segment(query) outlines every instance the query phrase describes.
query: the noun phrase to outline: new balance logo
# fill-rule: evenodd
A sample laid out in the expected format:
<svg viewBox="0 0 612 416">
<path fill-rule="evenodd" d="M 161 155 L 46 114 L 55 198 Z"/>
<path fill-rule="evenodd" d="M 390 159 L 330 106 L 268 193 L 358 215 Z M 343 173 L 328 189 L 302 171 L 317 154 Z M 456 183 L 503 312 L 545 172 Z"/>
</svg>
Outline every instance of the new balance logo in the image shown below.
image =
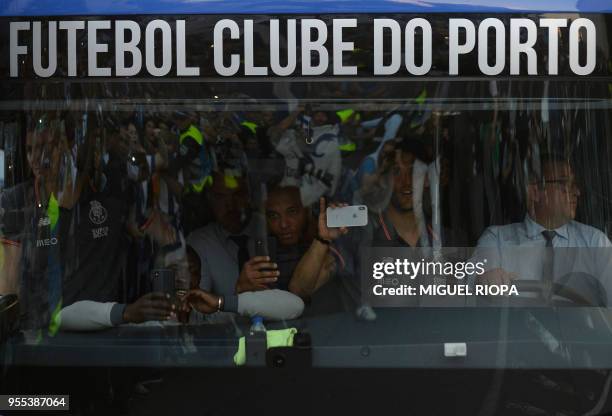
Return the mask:
<svg viewBox="0 0 612 416">
<path fill-rule="evenodd" d="M 53 237 L 54 238 L 46 239 L 40 239 L 36 241 L 36 245 L 37 247 L 52 246 L 57 244 L 58 242 L 57 238 Z"/>
</svg>

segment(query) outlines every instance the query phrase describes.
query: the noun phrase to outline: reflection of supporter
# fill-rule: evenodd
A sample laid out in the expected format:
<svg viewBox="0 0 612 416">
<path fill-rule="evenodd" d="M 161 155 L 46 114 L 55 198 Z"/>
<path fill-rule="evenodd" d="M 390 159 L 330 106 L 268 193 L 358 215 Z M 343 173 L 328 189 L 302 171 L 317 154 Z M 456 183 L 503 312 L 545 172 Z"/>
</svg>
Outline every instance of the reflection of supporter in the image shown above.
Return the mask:
<svg viewBox="0 0 612 416">
<path fill-rule="evenodd" d="M 361 118 L 361 114 L 353 109 L 351 108 L 345 108 L 335 112 L 335 116 L 338 120 L 340 129 L 339 134 L 339 149 L 346 155 L 356 151 L 357 147 L 356 143 L 352 140 L 355 136 L 357 127 Z"/>
<path fill-rule="evenodd" d="M 362 122 L 361 125 L 364 128 L 375 128 L 374 135 L 380 141 L 384 142 L 398 136 L 397 135 L 403 121 L 403 116 L 397 112 L 393 111 L 383 116 Z"/>
<path fill-rule="evenodd" d="M 309 125 L 308 137 L 298 133 L 300 129 L 295 129 L 286 130 L 280 137 L 276 145 L 276 150 L 286 159 L 286 172 L 281 185 L 293 185 L 299 187 L 304 207 L 316 202 L 322 196 L 332 196 L 337 189 L 342 169 L 342 162 L 338 138 L 339 127 L 331 116 L 324 112 L 320 111 L 314 113 L 312 120 L 301 119 L 300 121 Z M 289 128 L 290 124 L 298 119 L 299 110 L 290 115 L 279 124 L 285 128 Z M 274 133 L 278 135 L 278 129 L 273 129 Z M 298 141 L 303 139 L 304 143 Z"/>
<path fill-rule="evenodd" d="M 206 185 L 210 185 L 211 179 L 211 171 L 212 167 L 209 153 L 201 133 L 193 123 L 188 114 L 176 111 L 175 114 L 175 122 L 180 132 L 178 148 L 178 153 L 175 158 L 170 161 L 168 167 L 169 171 L 177 174 L 181 170 L 185 176 L 185 182 L 188 188 L 187 192 L 201 193 Z"/>
<path fill-rule="evenodd" d="M 157 124 L 159 132 L 158 136 L 163 142 L 167 147 L 167 151 L 169 155 L 175 154 L 178 150 L 178 138 L 172 132 L 166 122 L 162 120 Z"/>
<path fill-rule="evenodd" d="M 308 220 L 309 212 L 302 204 L 298 187 L 274 187 L 269 191 L 266 203 L 266 213 L 268 229 L 275 239 L 274 250 L 270 253 L 272 258 L 278 265 L 280 275 L 276 284 L 278 288 L 290 291 L 304 298 L 309 297 L 329 280 L 335 269 L 335 261 L 330 251 L 330 243 L 342 234 L 346 233 L 347 229 L 329 229 L 326 224 L 325 200 L 321 199 L 317 235 L 313 238 L 310 224 Z"/>
<path fill-rule="evenodd" d="M 523 222 L 487 228 L 478 241 L 479 252 L 487 258 L 488 271 L 479 279 L 483 282 L 494 284 L 508 284 L 514 279 L 528 279 L 532 278 L 553 279 L 552 269 L 547 269 L 545 256 L 534 256 L 529 262 L 525 256 L 521 256 L 521 261 L 505 261 L 503 269 L 501 262 L 505 247 L 508 256 L 512 256 L 511 248 L 582 248 L 611 247 L 612 244 L 606 235 L 596 228 L 574 221 L 578 198 L 580 192 L 576 184 L 572 168 L 567 160 L 553 156 L 545 156 L 541 162 L 541 175 L 533 175 L 533 180 L 528 184 L 527 193 L 528 212 Z M 607 301 L 610 302 L 612 294 L 605 270 L 609 265 L 609 256 L 606 251 L 606 255 L 591 260 L 581 266 L 572 265 L 573 271 L 580 270 L 605 281 L 601 282 L 607 290 Z"/>
<path fill-rule="evenodd" d="M 264 308 L 264 303 L 278 303 L 278 315 L 267 317 L 282 319 L 294 318 L 300 315 L 303 309 L 303 303 L 299 297 L 277 289 L 269 290 L 269 285 L 275 283 L 278 279 L 277 265 L 271 262 L 269 258 L 264 256 L 252 256 L 255 252 L 255 240 L 258 238 L 255 225 L 251 220 L 251 211 L 245 179 L 232 177 L 216 172 L 213 176 L 213 184 L 207 195 L 215 221 L 191 233 L 188 238 L 188 243 L 198 254 L 201 264 L 201 273 L 200 288 L 204 290 L 224 297 L 224 311 L 249 313 L 253 310 L 257 311 Z M 260 299 L 262 303 L 261 308 L 257 307 L 246 311 L 237 295 L 248 292 L 257 292 L 250 295 L 255 299 Z M 278 293 L 278 297 L 271 296 Z M 287 308 L 288 303 L 291 307 Z"/>
<path fill-rule="evenodd" d="M 121 121 L 118 135 L 116 123 L 113 117 L 106 117 L 106 123 L 105 134 L 108 153 L 105 158 L 103 171 L 112 182 L 106 188 L 118 193 L 124 192 L 124 199 L 128 201 L 128 216 L 126 220 L 126 228 L 129 234 L 133 239 L 127 250 L 131 261 L 127 269 L 127 273 L 130 277 L 126 286 L 127 298 L 135 299 L 144 292 L 141 288 L 146 286 L 153 259 L 151 241 L 147 239 L 144 230 L 154 206 L 154 199 L 152 189 L 152 177 L 158 163 L 154 163 L 155 155 L 151 155 L 142 145 L 134 123 L 131 118 L 126 118 Z M 126 176 L 130 181 L 125 181 Z"/>
<path fill-rule="evenodd" d="M 158 143 L 159 139 L 159 134 L 160 130 L 156 128 L 156 124 L 154 118 L 147 118 L 144 123 L 143 140 L 143 144 L 145 151 L 149 154 L 154 154 L 157 152 L 159 145 Z"/>
<path fill-rule="evenodd" d="M 378 185 L 385 180 L 387 174 L 395 159 L 395 151 L 396 143 L 390 140 L 381 142 L 376 151 L 365 157 L 355 175 L 351 180 L 351 188 L 353 195 L 353 203 L 358 204 L 364 204 L 367 200 L 369 208 L 379 211 L 387 205 L 389 193 Z"/>
<path fill-rule="evenodd" d="M 179 132 L 178 143 L 174 143 L 177 147 L 177 151 L 170 156 L 166 170 L 162 172 L 165 188 L 160 189 L 165 192 L 169 191 L 175 196 L 181 196 L 181 221 L 185 230 L 189 231 L 205 223 L 206 219 L 199 212 L 199 208 L 203 203 L 202 197 L 204 188 L 212 183 L 211 173 L 212 169 L 212 161 L 209 148 L 200 130 L 193 124 L 192 119 L 188 114 L 177 111 L 174 115 L 174 120 Z M 169 198 L 162 195 L 161 203 Z M 168 207 L 168 211 L 172 212 L 172 207 Z"/>
<path fill-rule="evenodd" d="M 212 156 L 214 169 L 223 172 L 233 172 L 232 175 L 238 175 L 242 172 L 248 171 L 249 165 L 245 148 L 241 140 L 238 136 L 235 124 L 226 116 L 215 119 L 216 126 L 209 128 L 213 133 L 216 140 L 215 144 L 212 148 Z M 265 133 L 265 129 L 257 128 L 258 134 Z"/>
<path fill-rule="evenodd" d="M 274 151 L 267 136 L 267 130 L 273 122 L 273 113 L 269 111 L 265 111 L 260 113 L 252 112 L 247 112 L 243 115 L 237 115 L 238 121 L 240 128 L 239 133 L 239 137 L 244 147 L 244 150 L 248 156 L 254 158 L 263 157 L 267 157 Z"/>
</svg>

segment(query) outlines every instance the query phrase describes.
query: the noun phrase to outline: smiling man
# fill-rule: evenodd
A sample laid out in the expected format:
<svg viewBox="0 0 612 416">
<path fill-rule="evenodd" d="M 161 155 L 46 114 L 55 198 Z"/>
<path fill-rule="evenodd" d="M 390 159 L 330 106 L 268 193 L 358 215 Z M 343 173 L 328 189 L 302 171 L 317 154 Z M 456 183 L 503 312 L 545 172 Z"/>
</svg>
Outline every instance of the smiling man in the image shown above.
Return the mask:
<svg viewBox="0 0 612 416">
<path fill-rule="evenodd" d="M 394 144 L 394 149 L 389 149 L 386 162 L 389 166 L 379 180 L 372 184 L 368 191 L 377 196 L 383 202 L 374 205 L 382 205 L 381 210 L 365 201 L 369 208 L 369 216 L 367 226 L 355 229 L 346 237 L 341 239 L 338 244 L 340 253 L 344 260 L 345 266 L 339 273 L 342 279 L 346 293 L 356 308 L 355 312 L 360 319 L 369 320 L 374 320 L 377 316 L 368 304 L 363 303 L 361 282 L 362 258 L 362 248 L 369 250 L 373 247 L 429 247 L 431 239 L 429 234 L 421 235 L 418 219 L 414 210 L 414 202 L 413 181 L 415 161 L 425 159 L 422 143 L 413 137 L 407 137 Z"/>
<path fill-rule="evenodd" d="M 392 164 L 389 172 L 391 191 L 391 196 L 388 205 L 379 214 L 371 213 L 371 237 L 368 238 L 374 246 L 407 246 L 412 247 L 429 245 L 430 241 L 422 241 L 425 239 L 429 240 L 429 236 L 421 236 L 417 217 L 414 210 L 413 189 L 413 169 L 415 161 L 421 156 L 422 150 L 420 144 L 410 139 L 404 139 L 396 145 Z"/>
</svg>

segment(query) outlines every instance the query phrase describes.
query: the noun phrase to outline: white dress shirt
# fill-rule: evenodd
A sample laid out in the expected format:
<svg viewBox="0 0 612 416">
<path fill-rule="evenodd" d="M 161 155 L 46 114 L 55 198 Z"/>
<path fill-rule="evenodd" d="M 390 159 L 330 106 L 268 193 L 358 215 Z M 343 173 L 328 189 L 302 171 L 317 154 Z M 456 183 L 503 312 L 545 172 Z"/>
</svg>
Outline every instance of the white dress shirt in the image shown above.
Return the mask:
<svg viewBox="0 0 612 416">
<path fill-rule="evenodd" d="M 596 228 L 575 221 L 571 221 L 554 230 L 556 234 L 552 241 L 554 264 L 553 274 L 555 282 L 574 286 L 575 282 L 582 280 L 580 273 L 585 273 L 596 278 L 605 290 L 605 297 L 608 305 L 612 305 L 612 244 L 606 235 Z M 544 273 L 544 260 L 547 254 L 546 240 L 541 232 L 546 229 L 528 216 L 522 222 L 499 226 L 489 226 L 479 239 L 473 258 L 484 260 L 487 270 L 498 268 L 517 275 L 517 279 L 526 280 L 541 280 Z"/>
</svg>

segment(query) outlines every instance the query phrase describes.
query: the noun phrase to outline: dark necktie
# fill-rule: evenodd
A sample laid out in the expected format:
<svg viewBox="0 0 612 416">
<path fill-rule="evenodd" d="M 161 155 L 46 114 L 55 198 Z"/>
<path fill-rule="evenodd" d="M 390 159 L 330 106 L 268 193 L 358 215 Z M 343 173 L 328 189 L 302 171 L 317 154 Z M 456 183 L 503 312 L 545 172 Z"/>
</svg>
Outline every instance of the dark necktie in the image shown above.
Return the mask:
<svg viewBox="0 0 612 416">
<path fill-rule="evenodd" d="M 548 248 L 552 248 L 553 246 L 553 240 L 557 233 L 553 230 L 545 230 L 541 232 L 543 236 L 546 241 L 546 247 Z"/>
<path fill-rule="evenodd" d="M 248 236 L 244 235 L 239 235 L 237 236 L 232 236 L 228 237 L 238 246 L 238 261 L 239 271 L 241 271 L 244 264 L 248 261 L 249 257 L 248 246 Z"/>
<path fill-rule="evenodd" d="M 554 230 L 545 230 L 541 232 L 543 236 L 546 241 L 546 249 L 544 255 L 544 259 L 542 271 L 542 280 L 547 283 L 552 284 L 554 277 L 554 257 L 553 240 L 557 234 Z M 547 299 L 551 295 L 550 291 L 545 294 Z"/>
</svg>

